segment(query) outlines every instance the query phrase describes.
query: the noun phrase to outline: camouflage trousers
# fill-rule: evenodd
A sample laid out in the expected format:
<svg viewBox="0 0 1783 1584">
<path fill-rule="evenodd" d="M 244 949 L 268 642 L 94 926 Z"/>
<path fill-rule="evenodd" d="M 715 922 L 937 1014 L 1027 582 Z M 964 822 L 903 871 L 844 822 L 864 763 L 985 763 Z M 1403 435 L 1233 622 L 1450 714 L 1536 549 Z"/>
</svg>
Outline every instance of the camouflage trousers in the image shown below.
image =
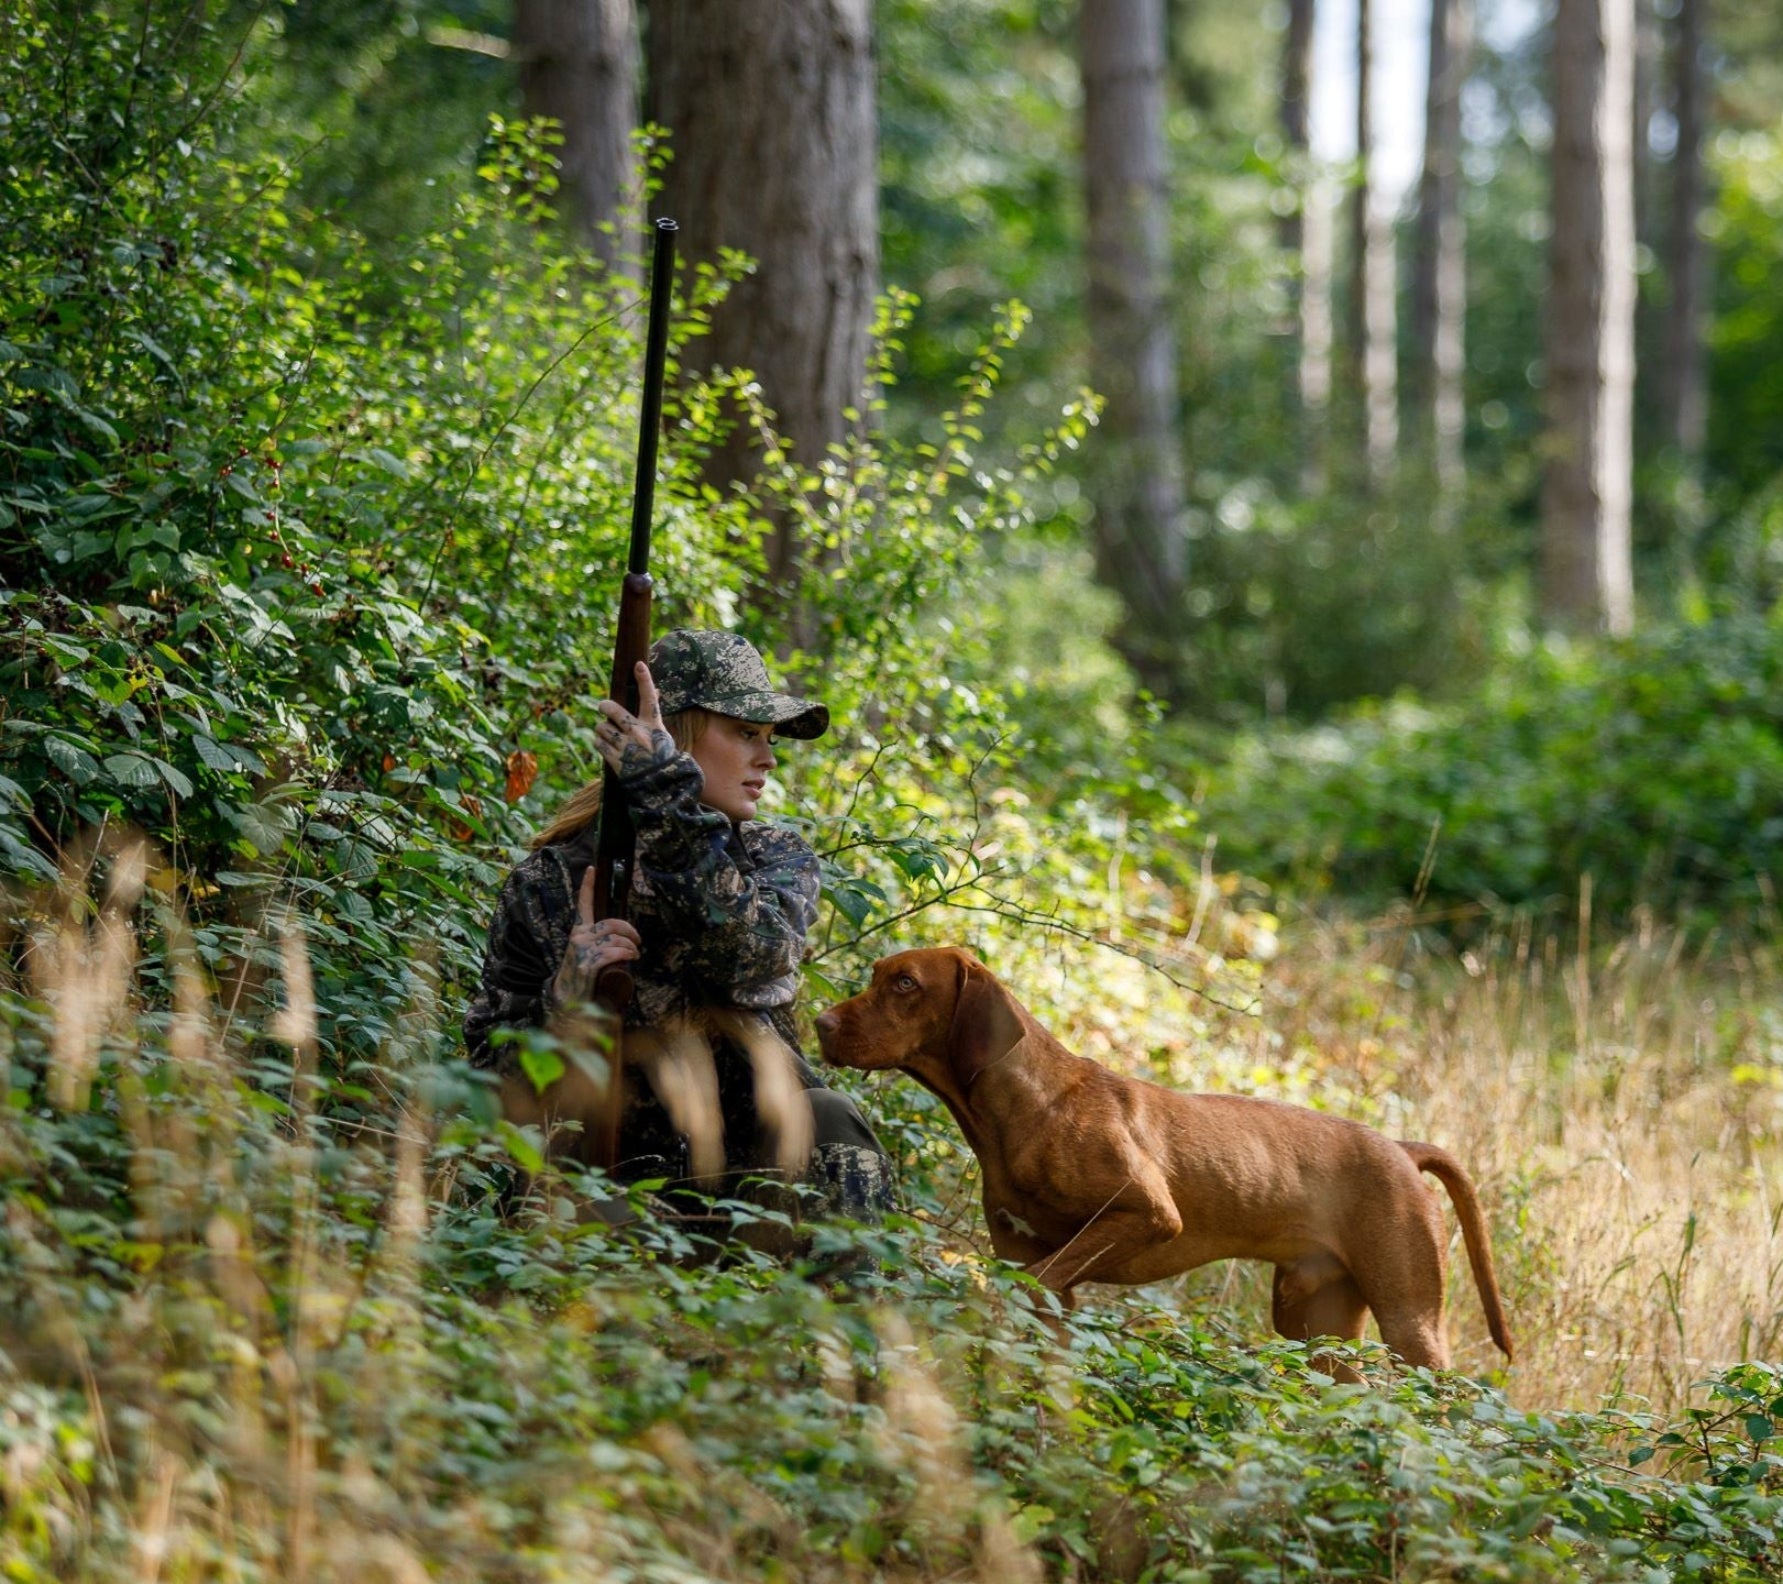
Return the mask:
<svg viewBox="0 0 1783 1584">
<path fill-rule="evenodd" d="M 896 1205 L 890 1160 L 851 1099 L 833 1090 L 807 1090 L 813 1109 L 816 1139 L 806 1181 L 823 1191 L 828 1213 L 859 1221 L 877 1221 Z"/>
<path fill-rule="evenodd" d="M 805 1089 L 813 1117 L 813 1147 L 810 1162 L 796 1186 L 819 1191 L 823 1213 L 865 1222 L 879 1221 L 896 1203 L 891 1161 L 851 1097 L 823 1086 Z M 807 1195 L 788 1196 L 785 1187 L 770 1180 L 777 1176 L 760 1135 L 752 1084 L 732 1081 L 721 1060 L 719 1089 L 726 1144 L 725 1182 L 702 1184 L 702 1192 L 723 1196 L 734 1195 L 792 1208 Z M 652 1098 L 636 1095 L 628 1109 L 623 1131 L 625 1155 L 614 1174 L 621 1182 L 666 1177 L 671 1189 L 689 1173 L 686 1141 L 674 1133 L 665 1112 Z"/>
</svg>

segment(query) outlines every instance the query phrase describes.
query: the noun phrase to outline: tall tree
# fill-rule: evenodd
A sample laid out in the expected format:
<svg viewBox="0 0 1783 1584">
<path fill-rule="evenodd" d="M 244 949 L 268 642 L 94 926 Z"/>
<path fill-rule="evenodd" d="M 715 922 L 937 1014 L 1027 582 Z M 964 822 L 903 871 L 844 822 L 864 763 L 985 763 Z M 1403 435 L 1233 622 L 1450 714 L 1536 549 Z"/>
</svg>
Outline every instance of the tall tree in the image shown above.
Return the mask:
<svg viewBox="0 0 1783 1584">
<path fill-rule="evenodd" d="M 1671 168 L 1670 224 L 1667 239 L 1667 271 L 1670 298 L 1661 365 L 1660 407 L 1665 438 L 1689 467 L 1700 459 L 1706 433 L 1707 413 L 1702 330 L 1706 313 L 1708 258 L 1698 224 L 1705 199 L 1704 160 L 1704 0 L 1679 0 L 1673 44 L 1674 106 L 1677 133 Z"/>
<path fill-rule="evenodd" d="M 1371 0 L 1358 0 L 1356 47 L 1357 55 L 1356 177 L 1352 191 L 1351 228 L 1352 268 L 1349 297 L 1348 346 L 1352 386 L 1361 406 L 1366 471 L 1372 486 L 1385 482 L 1397 443 L 1397 417 L 1395 265 L 1390 221 L 1377 204 L 1373 180 L 1373 49 Z"/>
<path fill-rule="evenodd" d="M 1299 309 L 1299 403 L 1304 419 L 1301 479 L 1306 490 L 1319 491 L 1328 483 L 1329 415 L 1332 381 L 1333 318 L 1332 301 L 1333 254 L 1337 198 L 1330 175 L 1316 172 L 1306 188 L 1303 207 Z"/>
<path fill-rule="evenodd" d="M 1280 113 L 1284 142 L 1291 155 L 1304 162 L 1310 146 L 1310 88 L 1315 16 L 1315 0 L 1289 0 L 1281 66 Z M 1283 244 L 1291 250 L 1298 251 L 1300 227 L 1299 212 L 1296 208 L 1284 217 L 1282 224 Z"/>
<path fill-rule="evenodd" d="M 711 330 L 696 354 L 717 367 L 750 369 L 798 461 L 813 467 L 847 431 L 846 410 L 858 406 L 863 389 L 878 280 L 876 119 L 870 0 L 787 0 L 742 4 L 735 0 L 651 0 L 647 21 L 648 102 L 652 120 L 669 128 L 672 154 L 661 205 L 681 222 L 684 255 L 693 262 L 715 260 L 722 248 L 741 249 L 757 266 L 713 312 Z M 708 462 L 708 473 L 720 486 L 752 479 L 760 462 L 756 439 L 741 423 Z M 775 588 L 786 589 L 797 574 L 801 552 L 789 525 L 778 524 L 770 540 L 768 574 Z"/>
<path fill-rule="evenodd" d="M 550 116 L 562 124 L 560 204 L 578 233 L 611 268 L 620 266 L 629 239 L 620 236 L 616 223 L 638 180 L 632 137 L 638 121 L 638 46 L 633 0 L 515 0 L 514 47 L 523 107 L 528 116 Z"/>
<path fill-rule="evenodd" d="M 1162 0 L 1081 0 L 1079 37 L 1084 116 L 1082 148 L 1087 215 L 1087 317 L 1091 340 L 1091 378 L 1105 400 L 1094 482 L 1096 562 L 1100 579 L 1118 593 L 1133 619 L 1122 649 L 1148 683 L 1166 688 L 1174 665 L 1174 638 L 1187 571 L 1179 448 L 1175 348 L 1166 290 L 1168 251 L 1165 109 L 1166 33 Z"/>
<path fill-rule="evenodd" d="M 1553 39 L 1552 241 L 1545 332 L 1547 455 L 1541 502 L 1544 612 L 1561 625 L 1627 633 L 1633 620 L 1630 530 L 1635 259 L 1631 148 L 1634 24 L 1632 0 L 1558 0 Z"/>
<path fill-rule="evenodd" d="M 1636 242 L 1658 248 L 1654 233 L 1656 204 L 1654 190 L 1655 167 L 1650 138 L 1660 87 L 1663 34 L 1655 0 L 1635 0 L 1635 52 L 1633 98 L 1633 142 L 1632 147 Z"/>
<path fill-rule="evenodd" d="M 1299 190 L 1296 203 L 1281 223 L 1281 243 L 1293 264 L 1293 311 L 1296 346 L 1293 398 L 1298 411 L 1303 483 L 1310 489 L 1320 487 L 1326 411 L 1329 402 L 1331 337 L 1330 309 L 1331 225 L 1327 187 L 1310 165 L 1310 97 L 1316 0 L 1290 0 L 1283 41 L 1280 112 L 1283 135 Z"/>
<path fill-rule="evenodd" d="M 1431 0 L 1425 144 L 1419 191 L 1411 293 L 1412 349 L 1409 380 L 1418 427 L 1429 450 L 1441 496 L 1450 505 L 1462 483 L 1462 439 L 1464 426 L 1465 324 L 1465 221 L 1461 206 L 1461 94 L 1468 74 L 1472 45 L 1472 0 Z"/>
</svg>

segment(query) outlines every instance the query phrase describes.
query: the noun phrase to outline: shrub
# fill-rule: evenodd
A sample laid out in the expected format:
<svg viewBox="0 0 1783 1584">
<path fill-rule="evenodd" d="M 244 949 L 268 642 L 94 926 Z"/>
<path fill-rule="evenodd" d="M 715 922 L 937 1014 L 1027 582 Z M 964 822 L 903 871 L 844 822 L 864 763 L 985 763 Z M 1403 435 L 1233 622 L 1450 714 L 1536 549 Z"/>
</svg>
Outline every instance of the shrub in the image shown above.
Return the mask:
<svg viewBox="0 0 1783 1584">
<path fill-rule="evenodd" d="M 1757 617 L 1728 616 L 1697 625 L 1657 626 L 1622 644 L 1540 647 L 1505 667 L 1462 704 L 1431 709 L 1403 702 L 1367 707 L 1333 728 L 1253 740 L 1215 775 L 1207 817 L 1226 843 L 1221 856 L 1265 874 L 1365 898 L 1410 894 L 1421 885 L 1431 896 L 1498 907 L 1574 911 L 1585 876 L 1599 912 L 1623 915 L 1638 905 L 1722 920 L 1774 921 L 1777 855 L 1783 842 L 1783 626 Z"/>
</svg>

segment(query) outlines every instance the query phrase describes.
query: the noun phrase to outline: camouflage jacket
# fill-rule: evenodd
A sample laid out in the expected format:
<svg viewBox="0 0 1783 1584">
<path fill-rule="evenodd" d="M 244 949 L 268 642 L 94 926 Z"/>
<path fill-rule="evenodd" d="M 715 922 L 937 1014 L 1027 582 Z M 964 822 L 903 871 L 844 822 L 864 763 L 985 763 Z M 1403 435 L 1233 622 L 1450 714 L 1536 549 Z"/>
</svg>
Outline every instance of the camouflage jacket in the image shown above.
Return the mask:
<svg viewBox="0 0 1783 1584">
<path fill-rule="evenodd" d="M 819 865 L 814 851 L 795 831 L 753 820 L 740 825 L 698 801 L 704 782 L 697 764 L 660 731 L 651 750 L 629 744 L 620 774 L 637 831 L 630 914 L 642 937 L 642 956 L 632 965 L 637 992 L 626 1021 L 646 1025 L 694 1007 L 719 1005 L 760 1010 L 795 1051 L 799 1048 L 792 1014 L 806 938 L 819 906 Z M 463 1030 L 473 1063 L 499 1069 L 511 1059 L 490 1042 L 495 1028 L 541 1026 L 556 1009 L 551 987 L 567 948 L 583 873 L 594 858 L 595 828 L 532 853 L 507 877 L 491 924 L 480 986 L 467 1009 Z M 824 1086 L 802 1057 L 799 1065 L 807 1087 Z"/>
</svg>

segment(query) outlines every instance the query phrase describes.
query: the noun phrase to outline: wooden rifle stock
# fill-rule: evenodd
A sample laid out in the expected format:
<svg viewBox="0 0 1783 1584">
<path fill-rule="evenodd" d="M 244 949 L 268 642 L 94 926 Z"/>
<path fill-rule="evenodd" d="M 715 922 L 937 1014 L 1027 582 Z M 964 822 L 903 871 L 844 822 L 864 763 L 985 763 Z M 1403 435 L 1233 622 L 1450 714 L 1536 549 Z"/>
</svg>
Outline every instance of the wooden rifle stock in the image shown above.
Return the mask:
<svg viewBox="0 0 1783 1584">
<path fill-rule="evenodd" d="M 629 554 L 619 610 L 609 698 L 635 714 L 639 703 L 635 666 L 649 659 L 653 584 L 648 569 L 677 222 L 666 218 L 655 221 L 647 339 Z M 595 862 L 594 912 L 597 919 L 626 918 L 636 837 L 619 779 L 610 767 L 605 769 Z M 605 1128 L 598 1152 L 599 1164 L 610 1170 L 619 1161 L 623 1055 L 621 1030 L 616 1027 L 609 1059 L 609 1089 Z M 633 976 L 623 965 L 612 965 L 598 975 L 593 997 L 620 1021 L 634 994 Z"/>
</svg>

